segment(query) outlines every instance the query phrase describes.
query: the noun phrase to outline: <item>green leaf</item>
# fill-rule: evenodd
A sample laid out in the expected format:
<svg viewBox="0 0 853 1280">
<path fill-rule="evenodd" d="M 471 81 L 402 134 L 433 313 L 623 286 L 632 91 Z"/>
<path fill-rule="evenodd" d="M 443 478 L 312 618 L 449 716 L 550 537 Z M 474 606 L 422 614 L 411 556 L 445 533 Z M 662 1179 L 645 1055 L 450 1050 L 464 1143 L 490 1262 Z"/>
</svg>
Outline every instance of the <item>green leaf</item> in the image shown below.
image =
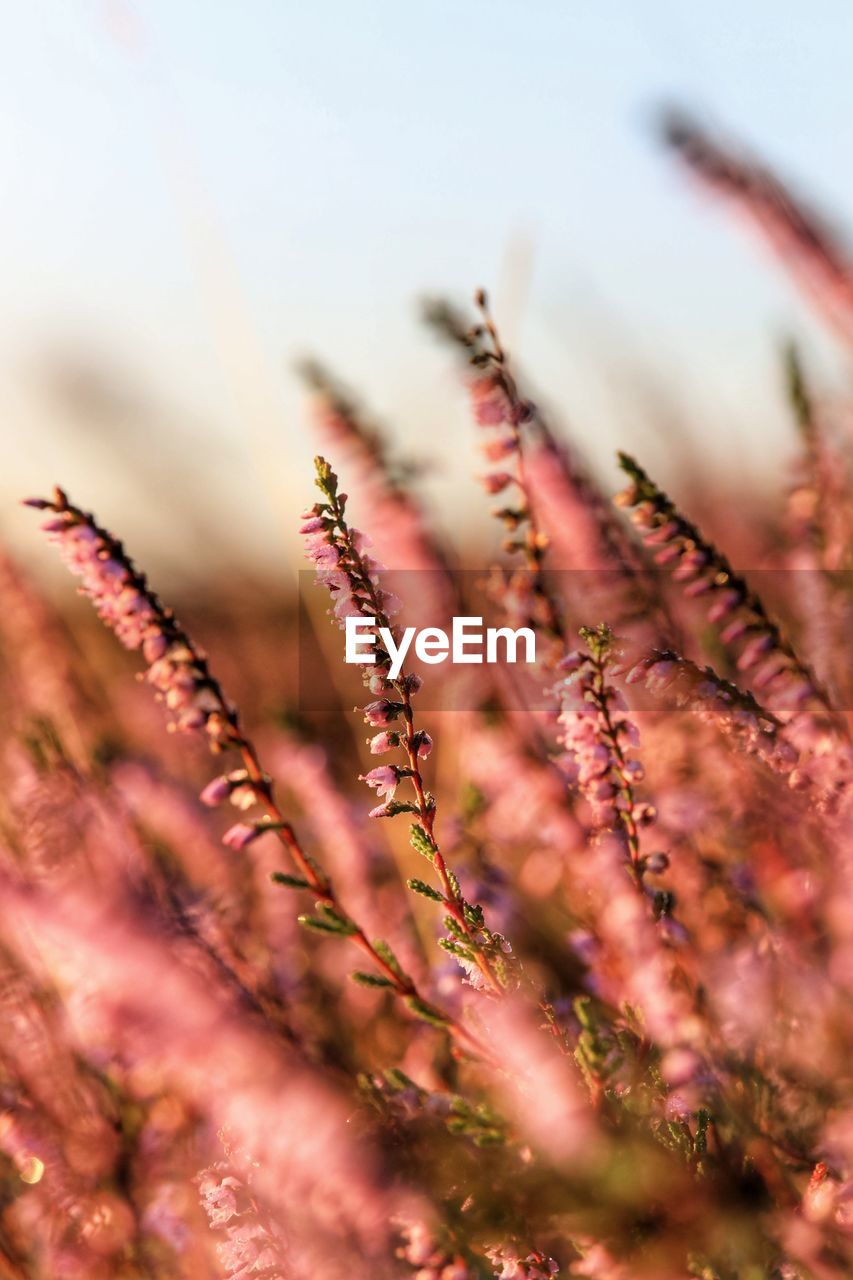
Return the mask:
<svg viewBox="0 0 853 1280">
<path fill-rule="evenodd" d="M 373 948 L 376 953 L 389 967 L 399 978 L 405 980 L 407 976 L 388 943 L 382 939 L 376 939 L 373 943 Z"/>
<path fill-rule="evenodd" d="M 380 974 L 362 971 L 354 971 L 350 974 L 350 978 L 359 985 L 366 987 L 381 988 L 393 988 L 394 984 L 390 979 Z"/>
<path fill-rule="evenodd" d="M 444 898 L 436 889 L 419 879 L 414 878 L 407 881 L 408 887 L 413 891 L 427 898 L 440 903 L 444 902 Z"/>
<path fill-rule="evenodd" d="M 409 802 L 403 802 L 395 800 L 389 800 L 384 807 L 384 814 L 378 816 L 395 817 L 402 813 L 418 813 L 419 811 L 417 804 Z"/>
<path fill-rule="evenodd" d="M 339 918 L 320 917 L 308 915 L 301 915 L 296 918 L 301 925 L 312 930 L 342 937 L 349 936 L 356 932 L 356 928 L 352 923 Z"/>
<path fill-rule="evenodd" d="M 476 928 L 482 928 L 484 925 L 484 915 L 482 907 L 478 904 L 474 905 L 464 901 L 463 906 L 464 915 L 468 924 Z"/>
<path fill-rule="evenodd" d="M 415 1082 L 398 1067 L 394 1067 L 385 1070 L 383 1074 L 387 1082 L 397 1090 L 414 1089 L 421 1093 L 423 1092 Z"/>
<path fill-rule="evenodd" d="M 301 877 L 281 872 L 276 871 L 271 874 L 271 880 L 280 885 L 291 888 L 298 889 L 309 888 L 310 886 L 308 881 Z"/>
<path fill-rule="evenodd" d="M 441 1027 L 446 1026 L 449 1020 L 447 1016 L 419 998 L 414 996 L 406 997 L 406 1005 L 416 1016 L 433 1025 Z"/>
<path fill-rule="evenodd" d="M 458 940 L 465 943 L 469 943 L 470 939 L 463 928 L 451 914 L 444 917 L 444 924 L 448 931 Z"/>
<path fill-rule="evenodd" d="M 348 936 L 358 932 L 358 928 L 353 921 L 335 909 L 325 904 L 318 904 L 318 909 L 322 912 L 323 918 L 335 927 L 336 931 L 340 932 Z"/>
<path fill-rule="evenodd" d="M 447 952 L 459 958 L 465 959 L 470 961 L 473 960 L 473 953 L 467 948 L 463 946 L 458 942 L 452 939 L 443 938 L 438 940 L 438 945 Z"/>
<path fill-rule="evenodd" d="M 410 827 L 410 842 L 415 851 L 422 855 L 430 862 L 434 861 L 435 848 L 426 831 L 419 824 L 415 823 Z"/>
</svg>

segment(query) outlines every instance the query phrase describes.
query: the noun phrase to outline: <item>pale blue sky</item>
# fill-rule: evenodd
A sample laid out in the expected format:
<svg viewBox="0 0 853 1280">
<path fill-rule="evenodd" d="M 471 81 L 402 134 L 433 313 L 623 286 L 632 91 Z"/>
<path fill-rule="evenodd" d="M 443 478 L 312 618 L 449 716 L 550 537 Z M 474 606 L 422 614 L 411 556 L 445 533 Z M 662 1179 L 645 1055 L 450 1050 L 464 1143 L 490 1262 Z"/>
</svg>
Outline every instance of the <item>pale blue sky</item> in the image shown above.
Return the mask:
<svg viewBox="0 0 853 1280">
<path fill-rule="evenodd" d="M 791 329 L 820 345 L 793 293 L 722 211 L 701 201 L 652 142 L 648 121 L 655 104 L 676 98 L 740 133 L 842 222 L 853 224 L 853 8 L 842 1 L 719 0 L 701 7 L 668 0 L 457 1 L 347 0 L 141 0 L 133 9 L 99 0 L 32 0 L 8 8 L 0 48 L 0 241 L 4 286 L 0 307 L 0 406 L 8 445 L 0 492 L 5 509 L 14 493 L 65 477 L 79 498 L 122 522 L 144 551 L 157 540 L 151 524 L 180 533 L 180 501 L 161 484 L 170 477 L 257 547 L 283 530 L 306 487 L 313 447 L 288 363 L 304 352 L 320 354 L 369 397 L 414 452 L 438 455 L 446 477 L 434 492 L 466 504 L 476 493 L 465 478 L 473 453 L 446 359 L 417 323 L 415 300 L 426 290 L 466 297 L 480 283 L 493 288 L 525 365 L 580 430 L 603 467 L 618 444 L 641 448 L 663 466 L 666 459 L 635 393 L 641 370 L 689 417 L 714 466 L 732 449 L 753 470 L 788 443 L 773 363 L 777 337 Z M 92 353 L 151 402 L 122 432 L 106 418 L 98 432 L 86 429 L 42 387 L 45 358 L 54 353 Z M 513 265 L 530 259 L 530 280 L 518 303 Z M 167 423 L 166 440 L 141 438 L 153 419 Z"/>
</svg>

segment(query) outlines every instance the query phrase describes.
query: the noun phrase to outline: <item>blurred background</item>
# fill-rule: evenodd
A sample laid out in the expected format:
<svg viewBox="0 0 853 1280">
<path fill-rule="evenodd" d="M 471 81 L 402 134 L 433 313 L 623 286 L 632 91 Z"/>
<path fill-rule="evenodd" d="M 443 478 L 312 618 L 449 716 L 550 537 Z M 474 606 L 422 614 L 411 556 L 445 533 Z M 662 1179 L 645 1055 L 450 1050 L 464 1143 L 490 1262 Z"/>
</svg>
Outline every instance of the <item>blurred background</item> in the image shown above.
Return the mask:
<svg viewBox="0 0 853 1280">
<path fill-rule="evenodd" d="M 829 213 L 853 222 L 853 170 L 839 162 L 853 144 L 852 10 L 840 0 L 687 6 L 675 2 L 444 0 L 416 7 L 387 0 L 292 2 L 33 0 L 8 10 L 0 52 L 0 165 L 6 194 L 0 209 L 0 415 L 5 444 L 0 486 L 3 532 L 29 564 L 49 560 L 15 499 L 59 481 L 123 535 L 160 582 L 203 575 L 216 563 L 285 575 L 297 566 L 295 515 L 311 498 L 311 458 L 316 448 L 294 362 L 316 355 L 365 398 L 402 450 L 427 464 L 422 486 L 440 524 L 474 535 L 488 517 L 472 472 L 481 469 L 456 368 L 418 318 L 425 293 L 465 302 L 480 284 L 489 288 L 508 344 L 543 399 L 567 422 L 609 485 L 616 446 L 636 449 L 664 480 L 671 479 L 677 446 L 696 445 L 708 470 L 753 494 L 776 487 L 794 437 L 779 370 L 779 345 L 795 334 L 828 381 L 842 374 L 838 352 L 815 329 L 782 273 L 688 182 L 655 140 L 654 115 L 663 102 L 684 102 L 707 124 L 731 129 Z"/>
</svg>

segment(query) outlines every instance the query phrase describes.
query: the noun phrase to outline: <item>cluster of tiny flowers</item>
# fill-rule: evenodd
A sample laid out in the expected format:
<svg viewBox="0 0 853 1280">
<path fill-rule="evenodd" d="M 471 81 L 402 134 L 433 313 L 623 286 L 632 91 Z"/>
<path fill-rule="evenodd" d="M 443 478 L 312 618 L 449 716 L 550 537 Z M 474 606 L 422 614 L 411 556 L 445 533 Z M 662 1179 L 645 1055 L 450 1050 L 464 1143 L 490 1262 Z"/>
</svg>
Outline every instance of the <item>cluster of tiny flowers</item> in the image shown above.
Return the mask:
<svg viewBox="0 0 853 1280">
<path fill-rule="evenodd" d="M 502 1246 L 487 1250 L 487 1255 L 495 1267 L 500 1269 L 495 1271 L 496 1280 L 549 1280 L 559 1274 L 559 1267 L 555 1261 L 538 1252 L 533 1252 L 524 1257 L 508 1246 Z"/>
<path fill-rule="evenodd" d="M 317 579 L 334 597 L 333 615 L 341 626 L 347 616 L 369 617 L 375 621 L 375 663 L 364 666 L 364 680 L 371 692 L 386 695 L 396 693 L 400 697 L 383 696 L 367 704 L 362 711 L 367 725 L 383 730 L 369 739 L 370 754 L 379 755 L 398 750 L 405 750 L 408 766 L 383 764 L 358 777 L 384 801 L 369 812 L 372 818 L 390 817 L 402 812 L 419 813 L 418 805 L 401 803 L 394 798 L 401 780 L 415 777 L 417 760 L 429 757 L 433 743 L 429 733 L 412 728 L 408 701 L 421 687 L 420 676 L 402 674 L 393 682 L 389 679 L 390 661 L 379 640 L 379 630 L 390 626 L 389 620 L 401 607 L 396 597 L 383 590 L 378 577 L 382 567 L 366 553 L 367 538 L 347 524 L 345 514 L 347 495 L 339 492 L 337 478 L 328 463 L 320 457 L 316 461 L 318 486 L 326 499 L 310 509 L 300 530 L 305 540 L 305 555 L 317 568 Z"/>
<path fill-rule="evenodd" d="M 414 1270 L 413 1280 L 473 1280 L 472 1272 L 464 1260 L 459 1256 L 455 1256 L 437 1244 L 434 1234 L 425 1223 L 418 1222 L 402 1227 L 403 1243 L 397 1252 L 398 1256 Z"/>
<path fill-rule="evenodd" d="M 268 793 L 270 781 L 265 775 L 258 780 L 252 779 L 246 769 L 240 768 L 214 778 L 203 790 L 200 797 L 203 803 L 210 807 L 216 807 L 227 802 L 239 810 L 246 811 L 262 801 Z M 222 842 L 228 847 L 239 853 L 266 831 L 275 828 L 276 823 L 266 820 L 240 821 L 232 825 L 223 835 Z"/>
<path fill-rule="evenodd" d="M 216 681 L 210 676 L 204 655 L 196 648 L 149 587 L 146 578 L 135 567 L 120 542 L 98 525 L 92 515 L 72 505 L 63 491 L 57 487 L 51 500 L 29 499 L 25 504 L 54 514 L 42 525 L 70 572 L 81 579 L 81 592 L 91 599 L 99 617 L 129 650 L 141 650 L 148 667 L 147 678 L 173 717 L 173 725 L 180 730 L 204 731 L 214 751 L 234 740 L 235 724 L 233 709 L 228 706 Z"/>
<path fill-rule="evenodd" d="M 229 1165 L 220 1162 L 201 1172 L 197 1179 L 201 1204 L 212 1230 L 223 1232 L 223 1238 L 216 1244 L 216 1253 L 228 1280 L 248 1280 L 262 1274 L 267 1280 L 282 1280 L 282 1244 L 271 1233 L 270 1229 L 259 1220 L 257 1207 L 249 1189 L 231 1173 Z"/>
<path fill-rule="evenodd" d="M 358 778 L 375 790 L 379 799 L 385 798 L 385 802 L 369 811 L 372 818 L 389 817 L 401 812 L 419 812 L 415 806 L 405 809 L 395 799 L 396 790 L 402 780 L 413 777 L 413 769 L 402 766 L 387 764 L 373 768 Z M 433 745 L 432 738 L 426 731 L 420 730 L 404 733 L 393 728 L 387 728 L 367 740 L 371 754 L 378 755 L 403 748 L 411 752 L 416 759 L 428 759 Z M 391 726 L 405 710 L 406 703 L 383 699 L 367 705 L 363 710 L 365 721 L 371 728 L 381 724 Z M 403 677 L 404 687 L 409 694 L 415 693 L 421 686 L 420 678 L 414 675 Z"/>
<path fill-rule="evenodd" d="M 776 772 L 792 775 L 798 760 L 798 753 L 791 743 L 784 740 L 780 721 L 759 705 L 752 695 L 720 677 L 709 667 L 701 667 L 673 651 L 662 650 L 650 653 L 637 662 L 626 675 L 626 684 L 642 683 L 652 694 L 664 697 L 735 740 L 742 749 L 759 757 Z"/>
<path fill-rule="evenodd" d="M 390 658 L 381 643 L 381 631 L 390 628 L 388 597 L 377 580 L 380 567 L 363 554 L 360 536 L 348 526 L 345 515 L 346 495 L 339 492 L 337 477 L 324 458 L 316 458 L 317 484 L 325 500 L 315 506 L 307 524 L 308 555 L 315 563 L 333 549 L 338 567 L 334 571 L 320 567 L 320 580 L 358 614 L 375 619 L 375 664 L 365 665 L 363 678 L 373 694 L 382 694 L 362 708 L 366 724 L 381 731 L 368 740 L 371 754 L 379 755 L 394 751 L 404 752 L 405 764 L 382 764 L 358 776 L 383 801 L 368 812 L 375 820 L 409 813 L 418 819 L 411 842 L 434 867 L 441 893 L 415 878 L 408 882 L 412 890 L 444 905 L 449 913 L 444 919 L 451 934 L 439 942 L 456 959 L 472 986 L 500 990 L 505 983 L 512 961 L 511 948 L 486 926 L 482 909 L 464 900 L 456 877 L 447 865 L 434 834 L 435 800 L 425 788 L 419 762 L 429 757 L 433 744 L 430 734 L 415 727 L 411 699 L 423 686 L 419 675 L 401 672 L 392 679 Z M 397 789 L 404 780 L 411 784 L 410 800 L 397 800 Z"/>
<path fill-rule="evenodd" d="M 644 777 L 643 764 L 633 756 L 639 742 L 638 730 L 629 717 L 623 695 L 608 681 L 607 668 L 611 664 L 613 636 L 604 624 L 595 629 L 581 629 L 588 650 L 570 653 L 561 664 L 565 677 L 557 687 L 561 736 L 577 786 L 591 807 L 595 824 L 599 830 L 622 831 L 627 839 L 632 863 L 640 870 L 639 828 L 654 821 L 656 814 L 652 805 L 635 799 L 634 787 Z M 656 863 L 644 869 L 664 870 L 662 855 L 655 855 Z"/>
<path fill-rule="evenodd" d="M 323 459 L 317 459 L 318 483 L 327 499 L 303 512 L 300 532 L 304 540 L 304 555 L 316 567 L 318 583 L 329 591 L 334 600 L 332 615 L 340 627 L 345 627 L 346 618 L 367 616 L 377 618 L 377 626 L 382 625 L 399 610 L 400 602 L 391 594 L 382 590 L 377 576 L 382 567 L 366 552 L 368 541 L 364 535 L 342 524 L 347 498 L 347 494 L 338 492 L 337 478 Z"/>
<path fill-rule="evenodd" d="M 525 568 L 508 576 L 502 574 L 493 576 L 492 593 L 510 617 L 525 624 L 537 626 L 551 637 L 560 638 L 562 633 L 559 611 L 543 576 L 542 565 L 549 541 L 540 529 L 525 476 L 524 449 L 521 428 L 536 418 L 536 408 L 519 391 L 489 309 L 485 293 L 479 290 L 476 301 L 484 322 L 470 330 L 465 339 L 473 372 L 468 382 L 473 417 L 479 426 L 490 429 L 490 434 L 481 445 L 485 458 L 496 468 L 481 478 L 488 495 L 496 496 L 514 488 L 515 497 L 493 511 L 507 531 L 503 549 L 510 554 L 523 556 Z"/>
<path fill-rule="evenodd" d="M 754 689 L 763 690 L 772 711 L 791 725 L 790 735 L 798 747 L 821 754 L 829 750 L 837 738 L 838 729 L 823 691 L 766 613 L 761 602 L 715 548 L 710 545 L 632 458 L 620 453 L 620 462 L 632 483 L 614 499 L 618 505 L 630 509 L 631 520 L 641 532 L 646 546 L 653 550 L 656 564 L 673 567 L 672 576 L 688 597 L 709 597 L 708 620 L 718 628 L 722 643 L 736 647 L 738 671 L 748 674 Z"/>
<path fill-rule="evenodd" d="M 82 592 L 92 600 L 97 613 L 129 649 L 140 649 L 148 666 L 146 678 L 173 718 L 169 728 L 202 732 L 215 754 L 229 749 L 238 749 L 253 769 L 240 768 L 214 778 L 201 793 L 201 801 L 212 808 L 227 801 L 240 811 L 271 801 L 271 779 L 258 768 L 253 749 L 240 730 L 237 713 L 208 669 L 207 659 L 148 585 L 147 579 L 136 568 L 119 541 L 97 524 L 94 517 L 71 504 L 62 489 L 56 489 L 52 500 L 32 499 L 25 504 L 54 514 L 43 526 L 71 572 L 82 579 Z M 265 832 L 283 827 L 275 810 L 268 817 L 235 823 L 223 835 L 223 844 L 239 852 Z"/>
</svg>

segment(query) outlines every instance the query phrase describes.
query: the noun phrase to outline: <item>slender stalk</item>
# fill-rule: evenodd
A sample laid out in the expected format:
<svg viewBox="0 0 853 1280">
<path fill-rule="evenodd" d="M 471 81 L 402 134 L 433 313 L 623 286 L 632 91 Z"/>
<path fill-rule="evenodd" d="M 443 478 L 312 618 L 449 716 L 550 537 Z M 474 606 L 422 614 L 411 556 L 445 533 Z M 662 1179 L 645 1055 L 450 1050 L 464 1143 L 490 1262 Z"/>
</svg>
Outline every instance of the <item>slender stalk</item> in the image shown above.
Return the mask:
<svg viewBox="0 0 853 1280">
<path fill-rule="evenodd" d="M 420 1015 L 446 1028 L 462 1050 L 492 1062 L 489 1051 L 472 1032 L 422 996 L 412 978 L 392 963 L 349 915 L 325 872 L 307 852 L 277 801 L 273 781 L 264 769 L 255 745 L 242 729 L 237 708 L 227 699 L 205 656 L 150 587 L 145 575 L 136 568 L 121 543 L 90 514 L 70 502 L 62 489 L 56 489 L 51 500 L 33 499 L 27 504 L 55 515 L 44 527 L 57 543 L 71 571 L 83 578 L 82 592 L 92 599 L 99 615 L 129 649 L 141 649 L 149 665 L 148 677 L 177 718 L 169 729 L 201 729 L 215 754 L 231 749 L 239 753 L 246 775 L 239 785 L 249 789 L 265 815 L 265 821 L 255 825 L 251 838 L 268 830 L 274 832 L 306 888 L 312 891 L 320 907 L 325 908 L 342 923 L 341 932 L 367 957 L 395 995 L 410 1003 Z"/>
</svg>

